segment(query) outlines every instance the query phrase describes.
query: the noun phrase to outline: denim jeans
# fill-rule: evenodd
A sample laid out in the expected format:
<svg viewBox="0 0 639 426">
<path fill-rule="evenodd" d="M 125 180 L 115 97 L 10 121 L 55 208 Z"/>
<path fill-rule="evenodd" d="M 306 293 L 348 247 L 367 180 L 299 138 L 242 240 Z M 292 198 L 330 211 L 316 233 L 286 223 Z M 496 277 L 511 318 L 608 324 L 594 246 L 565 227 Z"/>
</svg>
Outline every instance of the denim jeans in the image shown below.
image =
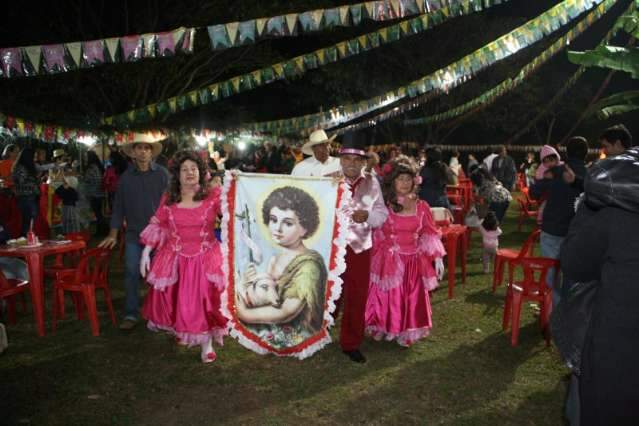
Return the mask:
<svg viewBox="0 0 639 426">
<path fill-rule="evenodd" d="M 17 205 L 21 213 L 22 217 L 21 236 L 25 236 L 29 230 L 32 219 L 35 226 L 35 219 L 37 218 L 39 210 L 39 200 L 38 196 L 17 196 Z"/>
<path fill-rule="evenodd" d="M 137 319 L 139 314 L 139 287 L 141 278 L 139 270 L 141 254 L 144 246 L 134 241 L 127 241 L 125 244 L 125 275 L 124 280 L 126 297 L 125 300 L 125 318 Z"/>
<path fill-rule="evenodd" d="M 489 210 L 493 211 L 499 223 L 502 223 L 509 205 L 509 201 L 505 201 L 503 202 L 491 202 L 489 205 Z"/>
<path fill-rule="evenodd" d="M 565 237 L 555 236 L 542 231 L 540 235 L 540 248 L 542 257 L 545 257 L 559 260 L 561 245 Z M 561 284 L 560 277 L 557 281 L 557 286 L 553 285 L 555 277 L 555 273 L 559 273 L 553 269 L 548 272 L 546 282 L 548 287 L 552 289 L 552 300 L 553 306 L 557 306 L 560 300 Z"/>
</svg>

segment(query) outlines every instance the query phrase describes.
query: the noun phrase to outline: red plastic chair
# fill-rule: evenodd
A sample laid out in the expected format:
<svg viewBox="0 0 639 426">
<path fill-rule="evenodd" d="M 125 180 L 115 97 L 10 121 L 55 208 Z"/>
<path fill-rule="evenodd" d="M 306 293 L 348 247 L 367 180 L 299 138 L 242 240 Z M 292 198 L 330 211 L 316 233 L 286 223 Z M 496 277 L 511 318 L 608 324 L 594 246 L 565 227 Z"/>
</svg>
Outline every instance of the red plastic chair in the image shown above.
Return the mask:
<svg viewBox="0 0 639 426">
<path fill-rule="evenodd" d="M 539 319 L 541 328 L 545 338 L 547 346 L 550 344 L 550 334 L 548 331 L 549 320 L 552 309 L 552 290 L 547 287 L 546 280 L 548 272 L 552 269 L 559 270 L 559 260 L 540 257 L 527 257 L 519 260 L 524 272 L 524 277 L 523 281 L 510 284 L 506 296 L 503 318 L 503 330 L 506 331 L 509 326 L 509 322 L 512 321 L 511 345 L 514 347 L 518 344 L 521 310 L 522 306 L 525 301 L 535 301 L 539 303 L 541 308 Z"/>
<path fill-rule="evenodd" d="M 510 248 L 498 249 L 495 258 L 493 276 L 493 285 L 492 290 L 494 294 L 497 286 L 501 284 L 503 280 L 504 264 L 508 264 L 508 283 L 512 283 L 514 278 L 514 270 L 524 257 L 529 257 L 533 255 L 535 243 L 539 241 L 540 230 L 536 229 L 527 238 L 520 250 Z"/>
<path fill-rule="evenodd" d="M 520 231 L 524 222 L 531 217 L 536 222 L 538 214 L 538 210 L 531 210 L 528 205 L 528 201 L 519 197 L 518 196 L 517 201 L 520 207 L 518 218 L 517 230 Z"/>
<path fill-rule="evenodd" d="M 68 253 L 64 256 L 62 255 L 56 255 L 55 259 L 53 264 L 45 269 L 45 277 L 54 278 L 58 272 L 66 270 L 73 270 L 77 265 L 80 257 L 85 251 L 84 249 L 79 251 Z M 90 233 L 87 231 L 80 231 L 82 232 L 68 233 L 64 235 L 66 240 L 75 241 L 84 241 L 87 247 L 90 239 Z M 67 261 L 65 265 L 65 260 Z"/>
<path fill-rule="evenodd" d="M 55 333 L 58 318 L 64 319 L 64 291 L 82 295 L 83 304 L 87 310 L 93 336 L 99 336 L 99 326 L 97 314 L 96 296 L 95 289 L 103 289 L 105 300 L 113 325 L 117 325 L 108 282 L 108 273 L 111 253 L 110 249 L 94 248 L 87 251 L 81 258 L 77 268 L 71 272 L 67 271 L 58 274 L 53 284 L 53 313 L 52 328 Z M 82 316 L 83 307 L 79 306 L 79 317 Z"/>
<path fill-rule="evenodd" d="M 24 298 L 24 294 L 29 292 L 29 281 L 26 281 L 14 279 L 7 279 L 0 269 L 0 300 L 4 299 L 7 301 L 8 313 L 8 319 L 10 324 L 16 324 L 16 295 L 21 294 Z M 23 310 L 24 308 L 24 299 L 23 301 Z"/>
</svg>

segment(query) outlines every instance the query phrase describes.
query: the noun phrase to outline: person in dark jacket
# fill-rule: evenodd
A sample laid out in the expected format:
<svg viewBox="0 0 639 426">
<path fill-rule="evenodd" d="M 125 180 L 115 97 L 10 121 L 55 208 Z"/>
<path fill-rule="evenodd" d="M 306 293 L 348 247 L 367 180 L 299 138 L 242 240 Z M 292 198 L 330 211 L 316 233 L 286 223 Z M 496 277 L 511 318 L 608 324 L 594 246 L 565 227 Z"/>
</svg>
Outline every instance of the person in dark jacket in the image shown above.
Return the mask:
<svg viewBox="0 0 639 426">
<path fill-rule="evenodd" d="M 585 196 L 578 209 L 563 243 L 560 258 L 562 271 L 569 279 L 582 282 L 597 280 L 599 284 L 593 299 L 591 314 L 583 345 L 579 382 L 581 425 L 636 425 L 639 418 L 639 365 L 636 358 L 639 351 L 639 310 L 636 305 L 639 298 L 639 148 L 634 147 L 613 158 L 597 162 L 587 172 L 584 184 Z"/>
<path fill-rule="evenodd" d="M 447 195 L 446 188 L 446 184 L 452 184 L 453 180 L 452 172 L 449 168 L 442 160 L 442 154 L 440 150 L 436 148 L 430 148 L 426 150 L 426 163 L 420 173 L 422 180 L 419 194 L 419 198 L 426 201 L 432 207 L 443 207 L 449 209 L 451 208 Z"/>
<path fill-rule="evenodd" d="M 561 245 L 568 231 L 570 223 L 575 214 L 575 201 L 583 189 L 583 180 L 586 172 L 585 163 L 585 158 L 588 152 L 588 141 L 582 137 L 573 137 L 566 143 L 567 159 L 564 164 L 551 168 L 545 173 L 544 178 L 536 181 L 529 187 L 529 194 L 536 199 L 547 199 L 542 217 L 540 241 L 541 255 L 548 258 L 559 259 Z M 556 306 L 560 299 L 560 286 L 553 288 L 553 304 Z M 550 272 L 547 277 L 548 287 L 553 287 L 554 273 Z"/>
<path fill-rule="evenodd" d="M 490 171 L 495 177 L 507 190 L 512 191 L 515 185 L 517 169 L 514 160 L 507 153 L 506 146 L 501 146 L 497 152 L 498 156 L 493 159 Z"/>
</svg>

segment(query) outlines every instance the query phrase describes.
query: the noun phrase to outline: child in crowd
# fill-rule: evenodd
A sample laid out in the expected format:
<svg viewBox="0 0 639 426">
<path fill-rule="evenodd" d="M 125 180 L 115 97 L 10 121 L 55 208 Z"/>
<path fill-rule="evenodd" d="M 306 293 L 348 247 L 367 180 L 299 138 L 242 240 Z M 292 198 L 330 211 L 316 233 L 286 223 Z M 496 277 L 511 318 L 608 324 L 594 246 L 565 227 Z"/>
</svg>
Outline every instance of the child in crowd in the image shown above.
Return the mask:
<svg viewBox="0 0 639 426">
<path fill-rule="evenodd" d="M 502 233 L 496 216 L 493 211 L 489 211 L 483 220 L 479 229 L 482 236 L 483 254 L 482 253 L 483 269 L 483 273 L 489 273 L 490 265 L 494 260 L 499 243 L 499 237 Z"/>
<path fill-rule="evenodd" d="M 82 230 L 79 213 L 76 205 L 79 199 L 79 196 L 77 191 L 78 181 L 76 177 L 70 176 L 63 176 L 63 183 L 56 189 L 55 193 L 62 201 L 62 229 L 64 234 L 78 232 Z"/>
</svg>

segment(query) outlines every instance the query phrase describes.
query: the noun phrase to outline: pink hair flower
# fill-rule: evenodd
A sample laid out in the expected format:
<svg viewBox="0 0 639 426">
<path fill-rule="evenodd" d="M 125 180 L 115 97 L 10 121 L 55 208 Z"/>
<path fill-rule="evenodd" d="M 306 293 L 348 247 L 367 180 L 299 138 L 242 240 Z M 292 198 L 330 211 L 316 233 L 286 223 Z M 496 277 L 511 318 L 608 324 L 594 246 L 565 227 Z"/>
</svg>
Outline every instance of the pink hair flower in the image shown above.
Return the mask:
<svg viewBox="0 0 639 426">
<path fill-rule="evenodd" d="M 422 183 L 422 176 L 420 175 L 414 177 L 414 183 L 417 185 L 421 185 Z"/>
</svg>

